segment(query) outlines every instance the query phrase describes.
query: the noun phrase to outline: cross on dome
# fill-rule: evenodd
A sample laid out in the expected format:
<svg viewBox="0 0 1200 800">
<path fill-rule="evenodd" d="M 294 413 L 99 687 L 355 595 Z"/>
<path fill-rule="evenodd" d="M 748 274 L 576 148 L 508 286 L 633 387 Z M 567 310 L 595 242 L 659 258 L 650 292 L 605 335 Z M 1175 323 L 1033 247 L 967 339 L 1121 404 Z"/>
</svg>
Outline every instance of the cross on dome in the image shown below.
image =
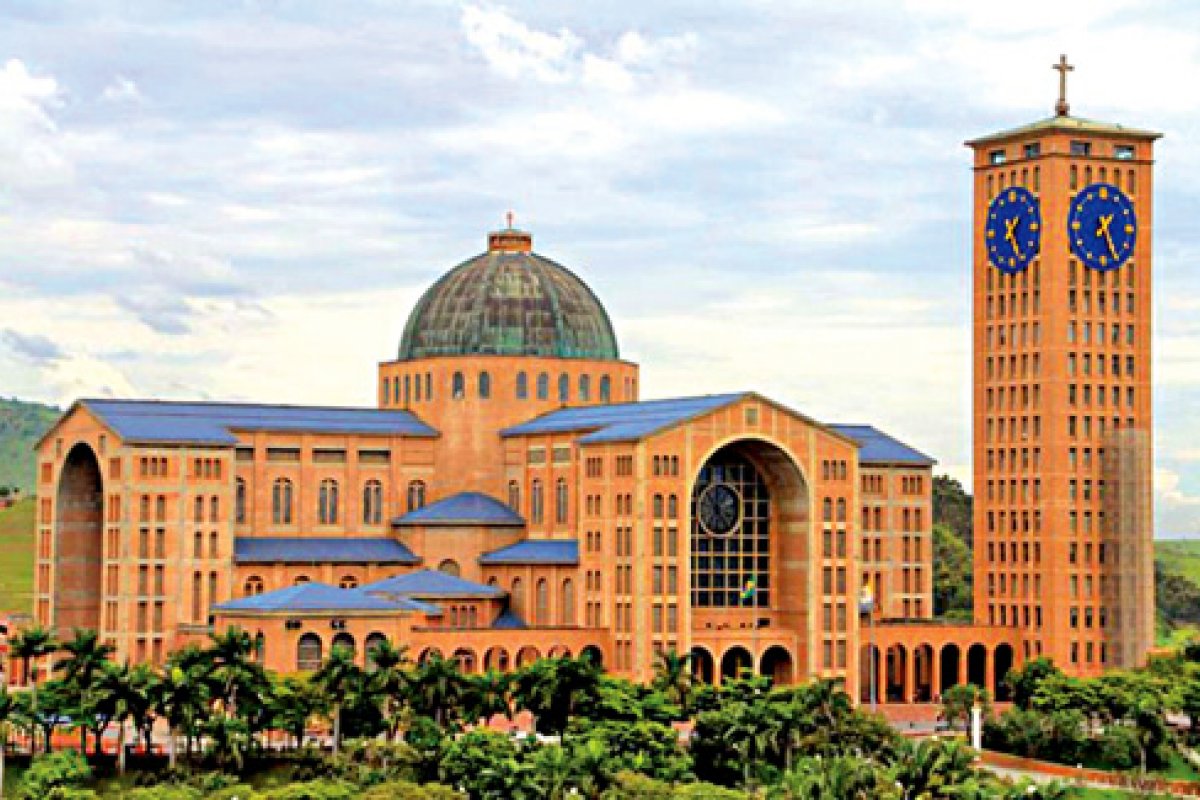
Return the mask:
<svg viewBox="0 0 1200 800">
<path fill-rule="evenodd" d="M 1067 116 L 1069 112 L 1069 105 L 1066 98 L 1067 73 L 1075 70 L 1074 66 L 1069 64 L 1066 55 L 1062 54 L 1058 63 L 1052 65 L 1052 69 L 1059 71 L 1059 96 L 1055 106 L 1056 115 L 1061 116 Z"/>
</svg>

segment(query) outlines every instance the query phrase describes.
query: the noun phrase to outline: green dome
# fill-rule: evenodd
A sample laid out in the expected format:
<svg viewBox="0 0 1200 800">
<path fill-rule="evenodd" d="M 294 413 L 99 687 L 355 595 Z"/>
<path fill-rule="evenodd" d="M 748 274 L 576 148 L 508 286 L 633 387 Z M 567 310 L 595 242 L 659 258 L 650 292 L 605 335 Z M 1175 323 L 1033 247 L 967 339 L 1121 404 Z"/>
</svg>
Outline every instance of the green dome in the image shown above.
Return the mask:
<svg viewBox="0 0 1200 800">
<path fill-rule="evenodd" d="M 455 267 L 430 287 L 417 303 L 406 324 L 399 350 L 399 360 L 441 356 L 478 355 L 511 355 L 614 360 L 620 358 L 616 338 L 606 311 L 586 284 L 566 268 L 532 252 L 530 234 L 510 229 L 490 234 L 488 251 Z"/>
</svg>

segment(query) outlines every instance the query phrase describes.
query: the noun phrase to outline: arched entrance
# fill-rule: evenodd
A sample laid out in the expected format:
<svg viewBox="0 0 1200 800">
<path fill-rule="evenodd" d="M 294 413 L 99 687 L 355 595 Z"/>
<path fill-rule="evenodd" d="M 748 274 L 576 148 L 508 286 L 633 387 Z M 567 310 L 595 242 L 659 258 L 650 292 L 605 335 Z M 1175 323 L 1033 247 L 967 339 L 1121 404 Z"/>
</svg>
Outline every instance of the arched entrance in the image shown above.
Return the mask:
<svg viewBox="0 0 1200 800">
<path fill-rule="evenodd" d="M 695 680 L 708 685 L 715 684 L 715 664 L 713 656 L 706 648 L 696 646 L 690 651 L 692 675 Z"/>
<path fill-rule="evenodd" d="M 460 672 L 464 674 L 474 674 L 476 670 L 476 656 L 474 651 L 468 648 L 457 648 L 452 655 L 452 660 L 455 661 Z"/>
<path fill-rule="evenodd" d="M 993 654 L 994 662 L 993 668 L 994 678 L 993 696 L 997 702 L 1007 702 L 1011 700 L 1010 691 L 1005 679 L 1008 673 L 1012 670 L 1014 659 L 1014 653 L 1010 644 L 1002 643 L 996 647 Z"/>
<path fill-rule="evenodd" d="M 54 556 L 54 583 L 55 603 L 53 623 L 61 636 L 76 628 L 101 631 L 103 542 L 103 486 L 99 462 L 91 447 L 80 442 L 72 447 L 64 463 L 59 480 L 56 502 L 56 544 Z"/>
<path fill-rule="evenodd" d="M 485 652 L 484 659 L 484 666 L 485 670 L 490 670 L 507 671 L 510 667 L 510 659 L 507 650 L 502 647 L 492 647 Z"/>
<path fill-rule="evenodd" d="M 977 643 L 970 646 L 967 653 L 967 682 L 984 689 L 988 689 L 987 672 L 987 648 L 982 644 Z"/>
<path fill-rule="evenodd" d="M 888 648 L 886 658 L 886 666 L 887 672 L 885 697 L 888 702 L 906 702 L 908 689 L 907 685 L 908 663 L 907 651 L 904 646 L 897 644 Z"/>
<path fill-rule="evenodd" d="M 915 648 L 913 652 L 913 668 L 914 684 L 912 688 L 912 698 L 914 702 L 932 702 L 934 692 L 933 679 L 933 647 L 926 643 Z"/>
<path fill-rule="evenodd" d="M 775 645 L 768 648 L 761 658 L 760 674 L 771 679 L 774 685 L 790 685 L 794 680 L 794 666 L 792 657 L 789 651 L 781 645 Z"/>
<path fill-rule="evenodd" d="M 525 646 L 520 649 L 517 654 L 516 663 L 516 667 L 524 667 L 542 658 L 537 648 L 530 646 Z"/>
<path fill-rule="evenodd" d="M 566 646 L 560 645 L 555 645 L 549 650 L 548 655 L 549 658 L 571 658 L 571 651 Z"/>
<path fill-rule="evenodd" d="M 580 658 L 589 660 L 595 666 L 599 668 L 603 668 L 604 662 L 603 653 L 600 648 L 595 645 L 587 645 L 580 651 Z"/>
<path fill-rule="evenodd" d="M 949 688 L 961 682 L 961 650 L 956 644 L 947 644 L 940 650 L 940 685 L 938 689 L 939 695 L 943 695 Z"/>
<path fill-rule="evenodd" d="M 740 646 L 734 646 L 725 651 L 721 661 L 721 672 L 722 680 L 727 680 L 742 677 L 744 673 L 753 672 L 753 660 L 748 650 Z"/>
<path fill-rule="evenodd" d="M 340 648 L 348 651 L 352 659 L 356 656 L 356 642 L 354 636 L 347 632 L 343 631 L 335 635 L 331 643 L 331 650 L 335 648 Z"/>
</svg>

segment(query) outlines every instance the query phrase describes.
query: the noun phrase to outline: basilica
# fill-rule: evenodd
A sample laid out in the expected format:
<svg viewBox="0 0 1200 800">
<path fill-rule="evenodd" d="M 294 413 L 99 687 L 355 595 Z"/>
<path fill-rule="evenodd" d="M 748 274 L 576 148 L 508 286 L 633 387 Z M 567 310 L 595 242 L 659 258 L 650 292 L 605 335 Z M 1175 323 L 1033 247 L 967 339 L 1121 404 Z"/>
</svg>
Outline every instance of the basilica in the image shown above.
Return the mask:
<svg viewBox="0 0 1200 800">
<path fill-rule="evenodd" d="M 662 653 L 689 654 L 697 678 L 714 683 L 749 670 L 783 683 L 833 676 L 864 702 L 932 702 L 950 685 L 970 681 L 1004 696 L 1003 675 L 1017 663 L 1044 653 L 1076 675 L 1141 661 L 1154 603 L 1143 541 L 1149 541 L 1149 238 L 1134 241 L 1132 220 L 1118 232 L 1122 262 L 1079 266 L 1061 227 L 1040 220 L 1067 213 L 1077 192 L 1109 202 L 1114 182 L 1147 219 L 1152 133 L 1073 118 L 1062 108 L 1053 118 L 976 140 L 974 299 L 975 616 L 970 623 L 945 624 L 932 618 L 932 458 L 869 424 L 821 421 L 754 391 L 642 399 L 638 365 L 623 358 L 606 309 L 580 276 L 534 251 L 532 235 L 511 225 L 488 235 L 486 250 L 438 277 L 411 310 L 395 358 L 379 364 L 377 397 L 358 408 L 102 399 L 78 399 L 40 442 L 35 617 L 66 636 L 74 628 L 95 628 L 123 660 L 161 664 L 171 651 L 234 625 L 252 634 L 260 661 L 277 672 L 312 671 L 339 645 L 368 667 L 374 643 L 389 638 L 417 661 L 437 652 L 469 672 L 514 669 L 541 657 L 588 656 L 618 676 L 649 680 Z"/>
</svg>

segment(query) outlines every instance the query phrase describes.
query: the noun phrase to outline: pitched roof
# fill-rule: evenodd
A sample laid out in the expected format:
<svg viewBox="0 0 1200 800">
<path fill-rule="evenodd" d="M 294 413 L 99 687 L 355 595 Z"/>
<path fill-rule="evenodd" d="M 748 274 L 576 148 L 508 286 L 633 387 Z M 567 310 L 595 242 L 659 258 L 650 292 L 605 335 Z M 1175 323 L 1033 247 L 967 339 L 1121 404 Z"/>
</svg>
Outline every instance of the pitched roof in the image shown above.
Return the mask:
<svg viewBox="0 0 1200 800">
<path fill-rule="evenodd" d="M 311 407 L 241 403 L 84 399 L 79 402 L 127 441 L 227 445 L 236 444 L 235 430 L 260 430 L 424 437 L 437 436 L 437 431 L 419 420 L 411 412 L 360 408 Z"/>
<path fill-rule="evenodd" d="M 524 629 L 528 627 L 527 623 L 511 608 L 506 608 L 496 619 L 492 624 L 492 629 Z"/>
<path fill-rule="evenodd" d="M 482 555 L 477 559 L 481 565 L 524 564 L 552 564 L 575 565 L 579 564 L 579 548 L 577 539 L 553 540 L 541 540 L 527 539 Z"/>
<path fill-rule="evenodd" d="M 917 466 L 933 466 L 936 460 L 887 435 L 870 425 L 858 424 L 831 424 L 830 428 L 859 443 L 859 464 L 905 464 Z"/>
<path fill-rule="evenodd" d="M 505 593 L 499 588 L 469 581 L 440 571 L 428 569 L 394 576 L 360 587 L 362 591 L 390 596 L 426 598 L 485 597 L 502 597 Z"/>
<path fill-rule="evenodd" d="M 487 495 L 476 492 L 464 492 L 446 498 L 408 513 L 394 520 L 392 525 L 431 525 L 435 526 L 466 525 L 518 526 L 524 526 L 524 520 L 506 505 Z"/>
<path fill-rule="evenodd" d="M 237 537 L 234 541 L 234 562 L 241 564 L 268 563 L 354 563 L 417 564 L 420 560 L 402 543 L 391 538 L 351 537 Z"/>
<path fill-rule="evenodd" d="M 416 611 L 433 614 L 441 614 L 438 607 L 404 598 L 387 599 L 370 596 L 360 589 L 344 589 L 321 583 L 309 582 L 251 596 L 236 599 L 214 606 L 214 610 L 246 612 L 327 611 Z"/>
<path fill-rule="evenodd" d="M 636 440 L 744 398 L 748 393 L 732 393 L 618 404 L 567 408 L 552 412 L 501 431 L 502 436 L 588 431 L 579 441 L 583 443 Z"/>
<path fill-rule="evenodd" d="M 1001 140 L 1038 131 L 1060 131 L 1107 134 L 1150 139 L 1161 138 L 1162 134 L 1157 132 L 1129 127 L 1119 124 L 1102 122 L 1065 115 L 1057 115 L 1024 125 L 975 138 L 966 142 L 968 147 Z"/>
</svg>

